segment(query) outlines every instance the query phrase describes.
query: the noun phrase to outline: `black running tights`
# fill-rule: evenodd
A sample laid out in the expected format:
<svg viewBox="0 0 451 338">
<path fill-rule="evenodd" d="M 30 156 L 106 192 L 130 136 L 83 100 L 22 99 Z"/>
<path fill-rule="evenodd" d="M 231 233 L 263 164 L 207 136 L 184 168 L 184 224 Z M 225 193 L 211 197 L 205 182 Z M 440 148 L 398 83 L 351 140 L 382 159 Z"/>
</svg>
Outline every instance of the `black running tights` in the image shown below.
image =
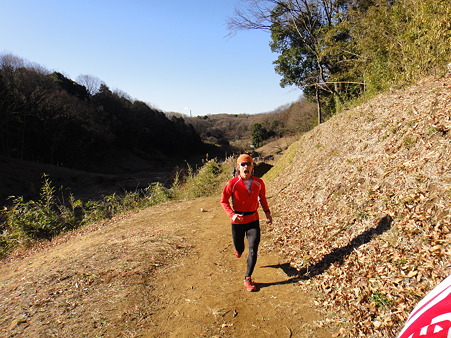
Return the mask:
<svg viewBox="0 0 451 338">
<path fill-rule="evenodd" d="M 232 235 L 233 241 L 236 251 L 240 254 L 242 254 L 245 248 L 244 239 L 246 236 L 248 241 L 249 251 L 247 261 L 246 277 L 251 276 L 256 265 L 258 248 L 260 241 L 260 231 L 259 220 L 253 222 L 245 224 L 232 224 Z"/>
</svg>

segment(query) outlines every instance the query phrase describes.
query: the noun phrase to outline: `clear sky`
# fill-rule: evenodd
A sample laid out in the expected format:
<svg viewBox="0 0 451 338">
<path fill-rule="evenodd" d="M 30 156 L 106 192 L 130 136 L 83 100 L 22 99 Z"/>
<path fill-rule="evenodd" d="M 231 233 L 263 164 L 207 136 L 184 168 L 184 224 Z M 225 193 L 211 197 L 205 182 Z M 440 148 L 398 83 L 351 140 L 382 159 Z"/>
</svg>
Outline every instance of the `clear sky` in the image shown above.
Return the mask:
<svg viewBox="0 0 451 338">
<path fill-rule="evenodd" d="M 79 75 L 92 75 L 106 83 L 111 90 L 121 90 L 133 98 L 147 103 L 166 112 L 200 115 L 219 113 L 256 113 L 267 112 L 298 99 L 302 92 L 295 87 L 281 88 L 279 84 L 281 77 L 275 73 L 272 62 L 278 57 L 269 48 L 270 36 L 268 32 L 256 31 L 243 31 L 231 38 L 227 36 L 227 19 L 233 15 L 234 7 L 239 4 L 239 0 L 34 0 L 0 0 L 0 53 L 10 53 L 31 62 L 36 63 L 51 71 L 58 71 L 75 81 Z"/>
</svg>

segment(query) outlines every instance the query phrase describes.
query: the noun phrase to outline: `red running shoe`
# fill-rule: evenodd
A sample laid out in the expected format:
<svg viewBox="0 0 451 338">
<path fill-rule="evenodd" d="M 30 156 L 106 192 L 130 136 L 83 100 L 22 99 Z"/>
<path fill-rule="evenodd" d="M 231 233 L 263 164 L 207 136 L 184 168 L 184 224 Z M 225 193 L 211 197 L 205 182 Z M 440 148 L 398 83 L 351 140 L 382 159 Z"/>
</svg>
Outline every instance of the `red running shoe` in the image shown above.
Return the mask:
<svg viewBox="0 0 451 338">
<path fill-rule="evenodd" d="M 252 281 L 251 277 L 245 277 L 244 282 L 244 284 L 247 289 L 247 290 L 251 292 L 256 290 L 257 289 L 255 284 Z"/>
<path fill-rule="evenodd" d="M 234 254 L 237 258 L 240 258 L 242 254 L 238 253 L 235 249 Z"/>
</svg>

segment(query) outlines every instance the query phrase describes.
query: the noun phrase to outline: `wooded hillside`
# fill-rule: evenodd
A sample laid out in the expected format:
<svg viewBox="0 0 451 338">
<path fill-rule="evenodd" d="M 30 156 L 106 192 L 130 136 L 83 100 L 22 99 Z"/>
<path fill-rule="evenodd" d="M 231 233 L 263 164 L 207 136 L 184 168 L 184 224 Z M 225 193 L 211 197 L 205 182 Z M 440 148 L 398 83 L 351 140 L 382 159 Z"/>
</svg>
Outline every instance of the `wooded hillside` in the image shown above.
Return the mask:
<svg viewBox="0 0 451 338">
<path fill-rule="evenodd" d="M 94 172 L 112 173 L 117 172 L 124 159 L 132 154 L 142 159 L 150 161 L 163 161 L 170 156 L 186 158 L 194 154 L 206 153 L 207 149 L 191 125 L 186 125 L 183 119 L 175 117 L 170 119 L 162 112 L 141 101 L 132 99 L 126 94 L 119 91 L 114 92 L 105 84 L 99 80 L 95 86 L 90 86 L 93 82 L 83 78 L 86 86 L 78 83 L 57 72 L 50 73 L 41 67 L 27 62 L 13 55 L 8 54 L 0 56 L 0 156 L 50 164 Z"/>
<path fill-rule="evenodd" d="M 215 114 L 203 116 L 191 117 L 183 116 L 184 120 L 194 128 L 204 141 L 221 146 L 228 146 L 229 150 L 237 152 L 242 152 L 249 151 L 252 147 L 257 148 L 272 140 L 305 132 L 311 130 L 317 124 L 315 107 L 314 103 L 310 102 L 303 97 L 298 100 L 278 108 L 273 111 L 257 114 Z"/>
</svg>

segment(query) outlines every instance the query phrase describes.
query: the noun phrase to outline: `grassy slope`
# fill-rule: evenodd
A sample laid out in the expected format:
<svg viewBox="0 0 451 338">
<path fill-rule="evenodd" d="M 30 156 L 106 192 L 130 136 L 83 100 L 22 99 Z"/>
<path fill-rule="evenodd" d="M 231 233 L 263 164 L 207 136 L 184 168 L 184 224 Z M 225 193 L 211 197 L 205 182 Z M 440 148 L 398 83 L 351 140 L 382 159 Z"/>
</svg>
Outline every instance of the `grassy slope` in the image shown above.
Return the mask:
<svg viewBox="0 0 451 338">
<path fill-rule="evenodd" d="M 441 79 L 426 79 L 413 86 L 381 95 L 358 107 L 341 113 L 302 137 L 288 149 L 285 155 L 265 177 L 268 183 L 271 207 L 277 217 L 272 230 L 275 238 L 274 246 L 290 259 L 292 265 L 300 270 L 302 283 L 306 290 L 319 290 L 317 301 L 325 310 L 331 309 L 338 310 L 340 318 L 330 318 L 336 321 L 350 322 L 346 332 L 353 336 L 362 335 L 380 337 L 394 336 L 400 329 L 416 302 L 451 272 L 451 217 L 450 213 L 451 197 L 451 75 Z"/>
</svg>

